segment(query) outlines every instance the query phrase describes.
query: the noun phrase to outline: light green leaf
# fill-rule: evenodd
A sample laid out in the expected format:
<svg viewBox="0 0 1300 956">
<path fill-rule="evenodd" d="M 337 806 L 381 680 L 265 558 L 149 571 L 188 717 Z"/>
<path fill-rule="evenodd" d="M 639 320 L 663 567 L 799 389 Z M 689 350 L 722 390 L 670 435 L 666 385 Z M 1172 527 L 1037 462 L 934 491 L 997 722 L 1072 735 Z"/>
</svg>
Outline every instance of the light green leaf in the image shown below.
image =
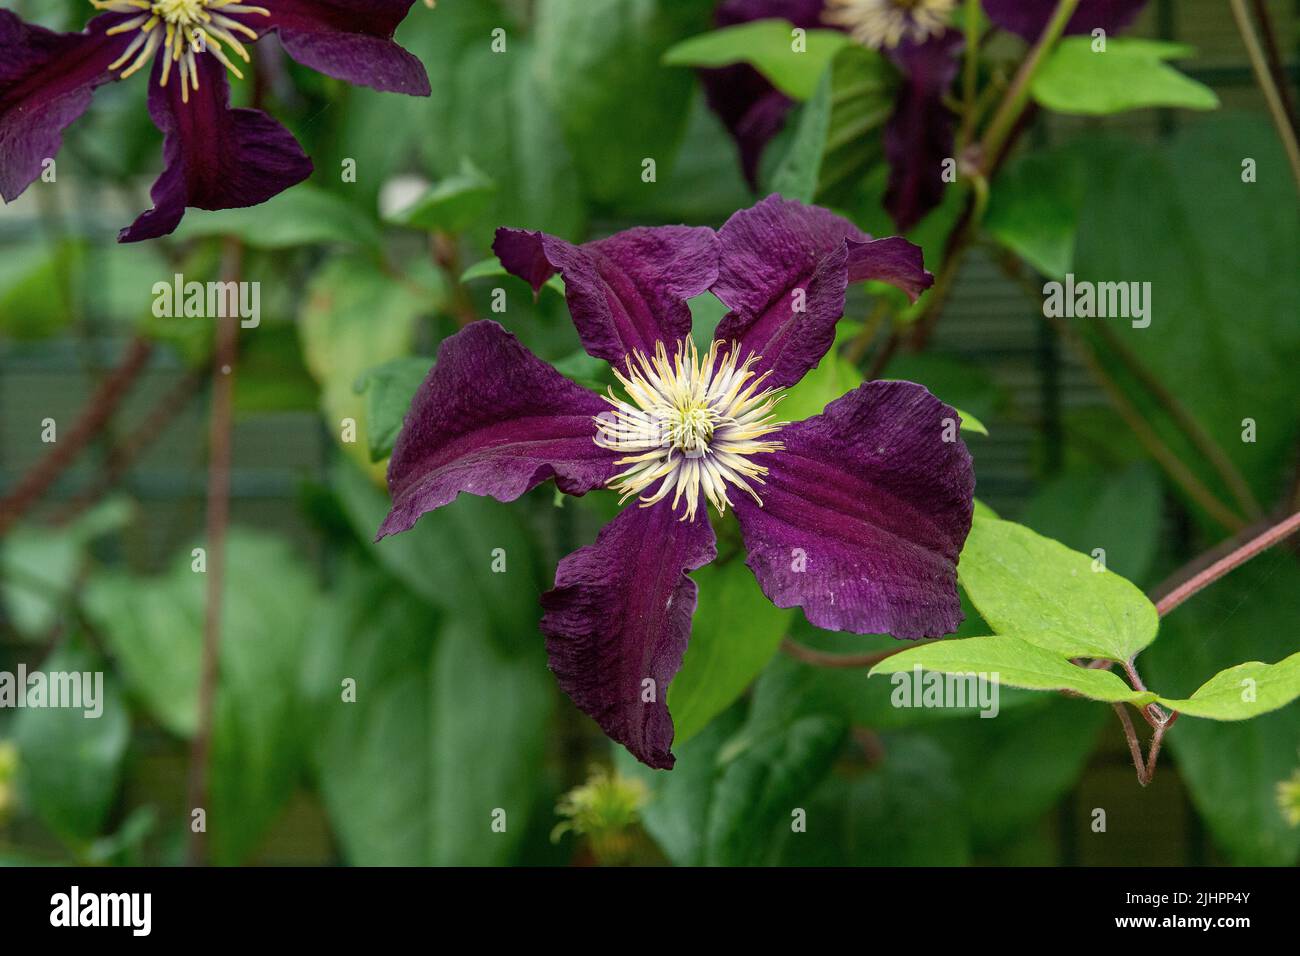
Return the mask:
<svg viewBox="0 0 1300 956">
<path fill-rule="evenodd" d="M 771 178 L 770 190 L 790 199 L 795 199 L 805 203 L 812 203 L 816 195 L 820 169 L 830 127 L 831 114 L 832 77 L 829 70 L 823 74 L 813 96 L 800 108 L 792 140 Z"/>
<path fill-rule="evenodd" d="M 782 19 L 765 19 L 724 28 L 694 37 L 677 44 L 666 52 L 662 60 L 667 66 L 718 67 L 747 62 L 761 73 L 780 90 L 796 100 L 808 100 L 815 92 L 823 72 L 837 52 L 851 41 L 846 34 L 828 29 L 806 30 L 806 49 L 801 52 L 794 50 L 793 24 Z"/>
<path fill-rule="evenodd" d="M 235 236 L 254 248 L 275 249 L 329 243 L 378 247 L 380 241 L 379 232 L 373 220 L 348 200 L 304 182 L 264 203 L 250 207 L 212 211 L 192 210 L 173 235 L 177 241 L 212 236 Z"/>
<path fill-rule="evenodd" d="M 467 158 L 463 158 L 459 171 L 438 181 L 411 204 L 387 217 L 389 222 L 423 230 L 459 234 L 477 222 L 488 210 L 496 192 L 496 183 Z"/>
<path fill-rule="evenodd" d="M 371 461 L 380 461 L 390 455 L 414 396 L 430 370 L 433 360 L 427 357 L 402 356 L 364 372 L 355 389 L 366 397 L 366 419 L 369 452 Z"/>
<path fill-rule="evenodd" d="M 496 257 L 492 256 L 476 263 L 465 269 L 460 278 L 461 283 L 466 283 L 479 279 L 505 277 L 510 275 Z M 543 284 L 542 288 L 548 288 L 562 296 L 566 293 L 562 276 L 556 273 Z"/>
<path fill-rule="evenodd" d="M 1154 641 L 1159 623 L 1155 608 L 1139 589 L 1113 571 L 1103 570 L 1093 557 L 1076 552 L 1017 523 L 976 517 L 958 565 L 959 580 L 986 621 L 997 633 L 1011 633 L 1067 657 L 1085 657 L 1126 661 Z"/>
<path fill-rule="evenodd" d="M 1220 104 L 1212 89 L 1166 65 L 1165 60 L 1190 56 L 1193 51 L 1184 45 L 1151 40 L 1109 38 L 1104 52 L 1093 52 L 1091 36 L 1064 38 L 1035 75 L 1031 85 L 1031 94 L 1040 105 L 1060 113 L 1090 115 L 1106 115 L 1133 109 L 1162 106 L 1204 110 L 1214 109 Z"/>
<path fill-rule="evenodd" d="M 910 649 L 891 656 L 871 669 L 870 675 L 909 673 L 918 665 L 925 670 L 957 675 L 980 674 L 1003 685 L 1034 690 L 1070 691 L 1095 700 L 1142 705 L 1156 700 L 1155 693 L 1134 691 L 1111 672 L 1077 666 L 1057 653 L 1018 637 L 1003 634 L 956 640 L 944 640 Z"/>
<path fill-rule="evenodd" d="M 76 846 L 99 834 L 106 821 L 121 779 L 122 762 L 129 741 L 130 723 L 118 684 L 112 674 L 104 674 L 105 665 L 78 646 L 64 646 L 38 668 L 44 674 L 68 673 L 80 675 L 84 703 L 90 704 L 89 695 L 102 694 L 94 706 L 101 709 L 99 716 L 89 717 L 86 709 L 69 707 L 22 708 L 14 724 L 14 733 L 20 756 L 20 782 L 37 815 L 60 837 Z M 96 689 L 94 673 L 99 673 L 103 683 Z"/>
<path fill-rule="evenodd" d="M 989 433 L 987 427 L 977 418 L 973 415 L 959 408 L 955 408 L 960 420 L 960 430 L 965 431 L 969 431 L 983 436 L 988 437 Z"/>
<path fill-rule="evenodd" d="M 665 70 L 660 61 L 664 52 L 679 40 L 708 27 L 713 7 L 712 0 L 545 0 L 535 8 L 536 48 L 534 75 L 555 113 L 577 167 L 581 191 L 598 202 L 613 202 L 657 188 L 642 181 L 643 159 L 655 159 L 657 182 L 664 183 L 688 120 L 694 78 L 686 71 Z"/>
<path fill-rule="evenodd" d="M 1300 651 L 1275 664 L 1267 664 L 1255 661 L 1237 665 L 1216 674 L 1186 699 L 1160 698 L 1160 703 L 1187 715 L 1225 721 L 1244 720 L 1284 707 L 1300 696 Z"/>
<path fill-rule="evenodd" d="M 304 729 L 298 675 L 309 620 L 318 597 L 312 575 L 283 540 L 235 527 L 228 535 L 222 613 L 220 676 L 214 709 L 211 790 L 208 824 L 214 860 L 222 865 L 245 861 L 297 785 L 303 751 Z M 189 549 L 178 556 L 169 573 L 158 578 L 136 578 L 123 574 L 98 576 L 88 584 L 84 607 L 111 650 L 130 689 L 164 727 L 181 736 L 192 736 L 197 724 L 199 675 L 208 574 L 194 572 Z"/>
<path fill-rule="evenodd" d="M 675 724 L 674 747 L 684 744 L 735 700 L 746 689 L 775 653 L 794 615 L 793 610 L 776 608 L 762 593 L 751 571 L 737 558 L 725 564 L 711 564 L 691 575 L 699 587 L 699 601 L 692 625 L 691 638 L 681 668 L 669 688 L 668 702 Z"/>
<path fill-rule="evenodd" d="M 1072 269 L 1079 213 L 1085 187 L 1083 171 L 1075 154 L 1059 150 L 1052 152 L 1034 152 L 1025 155 L 1012 164 L 994 181 L 984 227 L 999 243 L 1018 255 L 1045 276 L 1060 280 Z"/>
</svg>

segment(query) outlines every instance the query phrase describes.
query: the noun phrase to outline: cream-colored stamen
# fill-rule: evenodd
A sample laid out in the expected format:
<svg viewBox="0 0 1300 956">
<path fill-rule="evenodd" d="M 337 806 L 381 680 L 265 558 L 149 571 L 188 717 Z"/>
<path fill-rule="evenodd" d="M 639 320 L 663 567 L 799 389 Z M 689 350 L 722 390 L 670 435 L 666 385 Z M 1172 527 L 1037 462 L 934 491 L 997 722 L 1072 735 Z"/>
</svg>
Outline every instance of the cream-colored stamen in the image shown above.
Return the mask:
<svg viewBox="0 0 1300 956">
<path fill-rule="evenodd" d="M 137 15 L 107 30 L 107 36 L 137 31 L 136 35 L 120 57 L 108 68 L 121 71 L 120 78 L 127 78 L 151 63 L 160 50 L 163 57 L 160 86 L 167 87 L 174 65 L 180 76 L 182 100 L 188 102 L 189 92 L 199 88 L 198 54 L 209 53 L 228 70 L 242 80 L 243 74 L 229 56 L 226 48 L 247 63 L 251 59 L 239 36 L 256 41 L 258 32 L 232 15 L 270 16 L 268 9 L 234 0 L 89 0 L 96 9 L 110 12 Z"/>
<path fill-rule="evenodd" d="M 872 49 L 894 49 L 905 37 L 918 42 L 943 31 L 949 20 L 956 0 L 829 0 L 828 9 L 822 18 L 826 23 L 848 29 L 855 40 Z"/>
<path fill-rule="evenodd" d="M 610 480 L 608 486 L 621 493 L 623 501 L 640 494 L 642 506 L 653 505 L 671 494 L 674 511 L 684 502 L 683 521 L 695 518 L 701 492 L 722 515 L 730 503 L 726 486 L 733 485 L 748 493 L 761 507 L 762 501 L 750 482 L 761 484 L 768 469 L 750 460 L 751 456 L 781 450 L 782 442 L 759 440 L 789 423 L 775 421 L 771 413 L 781 397 L 779 388 L 760 389 L 769 372 L 758 375 L 751 369 L 760 357 L 752 354 L 741 363 L 738 345 L 715 341 L 702 357 L 691 340 L 681 341 L 671 362 L 662 342 L 651 359 L 636 350 L 625 361 L 625 372 L 614 370 L 629 399 L 616 398 L 612 389 L 606 399 L 614 411 L 597 417 L 595 443 L 602 447 L 630 453 L 615 463 L 630 466 Z M 658 481 L 658 490 L 642 495 Z"/>
</svg>

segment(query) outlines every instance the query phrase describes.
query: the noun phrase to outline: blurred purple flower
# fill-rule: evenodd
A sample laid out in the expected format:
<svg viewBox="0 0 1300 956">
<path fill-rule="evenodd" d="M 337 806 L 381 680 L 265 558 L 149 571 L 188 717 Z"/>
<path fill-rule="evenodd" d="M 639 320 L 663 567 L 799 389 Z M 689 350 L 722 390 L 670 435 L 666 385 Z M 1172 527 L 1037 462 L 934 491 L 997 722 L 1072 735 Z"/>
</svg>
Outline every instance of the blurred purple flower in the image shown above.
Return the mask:
<svg viewBox="0 0 1300 956">
<path fill-rule="evenodd" d="M 0 10 L 0 197 L 13 202 L 42 172 L 42 163 L 58 154 L 64 130 L 87 110 L 96 87 L 151 67 L 149 113 L 164 136 L 164 170 L 150 191 L 155 206 L 119 234 L 119 241 L 128 242 L 168 235 L 179 224 L 186 208 L 221 209 L 259 204 L 309 176 L 313 167 L 290 132 L 259 109 L 230 109 L 226 70 L 242 77 L 236 61 L 250 59 L 245 45 L 275 31 L 286 51 L 304 65 L 347 82 L 418 96 L 431 91 L 423 65 L 391 39 L 414 0 L 274 0 L 264 7 L 233 0 L 91 0 L 102 13 L 80 33 L 57 33 L 24 22 L 13 13 Z"/>
<path fill-rule="evenodd" d="M 983 7 L 990 20 L 999 26 L 1031 42 L 1037 40 L 1047 25 L 1057 5 L 1057 0 L 983 0 Z M 1148 0 L 1082 0 L 1065 27 L 1065 34 L 1089 34 L 1095 28 L 1104 29 L 1108 35 L 1119 32 L 1131 25 Z"/>
<path fill-rule="evenodd" d="M 553 476 L 560 490 L 576 496 L 606 486 L 637 502 L 613 519 L 594 541 L 560 561 L 554 589 L 544 594 L 542 623 L 551 667 L 564 691 L 614 739 L 651 767 L 672 768 L 673 723 L 664 701 L 689 639 L 697 585 L 686 575 L 717 556 L 706 507 L 736 512 L 751 568 L 766 596 L 780 607 L 800 606 L 817 627 L 911 638 L 949 633 L 962 621 L 954 568 L 971 522 L 974 479 L 969 454 L 955 434 L 956 413 L 916 383 L 867 382 L 828 405 L 819 416 L 791 424 L 774 420 L 776 403 L 830 350 L 849 281 L 885 280 L 915 297 L 932 283 L 917 247 L 899 237 L 875 240 L 824 209 L 772 196 L 732 216 L 720 230 L 679 226 L 633 229 L 579 246 L 540 232 L 499 229 L 494 247 L 504 267 L 537 289 L 558 271 L 563 275 L 570 312 L 586 351 L 613 364 L 626 396 L 600 396 L 569 381 L 493 321 L 477 321 L 444 342 L 433 369 L 414 398 L 388 468 L 392 506 L 378 537 L 408 530 L 423 515 L 465 492 L 511 501 Z M 729 309 L 707 351 L 692 345 L 689 299 L 710 289 Z"/>
</svg>

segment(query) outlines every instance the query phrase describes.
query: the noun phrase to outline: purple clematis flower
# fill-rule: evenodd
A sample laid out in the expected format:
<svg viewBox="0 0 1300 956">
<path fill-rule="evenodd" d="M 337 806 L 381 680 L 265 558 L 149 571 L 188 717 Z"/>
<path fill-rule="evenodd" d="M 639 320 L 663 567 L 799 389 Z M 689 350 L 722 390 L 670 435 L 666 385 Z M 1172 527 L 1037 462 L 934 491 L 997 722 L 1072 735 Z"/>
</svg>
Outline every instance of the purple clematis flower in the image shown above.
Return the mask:
<svg viewBox="0 0 1300 956">
<path fill-rule="evenodd" d="M 1057 5 L 1056 0 L 983 0 L 983 7 L 989 19 L 1000 27 L 1014 33 L 1031 42 L 1037 40 L 1047 25 Z M 1065 34 L 1089 34 L 1094 29 L 1101 28 L 1108 34 L 1116 33 L 1131 25 L 1146 4 L 1147 0 L 1082 0 L 1065 27 Z"/>
<path fill-rule="evenodd" d="M 97 86 L 151 68 L 148 111 L 164 137 L 164 169 L 151 191 L 154 207 L 121 232 L 118 241 L 129 242 L 169 235 L 179 223 L 187 206 L 212 210 L 257 205 L 306 178 L 314 168 L 289 131 L 261 110 L 230 108 L 226 71 L 242 76 L 236 61 L 251 59 L 245 45 L 275 31 L 288 54 L 305 65 L 333 77 L 383 90 L 427 96 L 431 89 L 422 64 L 391 39 L 414 0 L 263 0 L 265 6 L 236 0 L 90 0 L 102 13 L 80 33 L 57 33 L 26 23 L 8 10 L 0 13 L 0 196 L 10 203 L 40 175 L 43 162 L 58 153 L 64 130 L 85 111 Z"/>
<path fill-rule="evenodd" d="M 687 575 L 717 556 L 707 505 L 720 515 L 734 508 L 752 570 L 766 596 L 780 607 L 800 606 L 817 627 L 911 638 L 952 632 L 962 620 L 954 568 L 972 519 L 973 472 L 962 442 L 942 440 L 957 414 L 917 384 L 896 381 L 864 383 L 804 422 L 782 423 L 774 414 L 783 390 L 797 383 L 830 350 L 849 281 L 884 280 L 915 297 L 932 283 L 917 247 L 900 238 L 874 240 L 824 209 L 772 196 L 732 216 L 720 231 L 680 226 L 633 229 L 579 246 L 539 232 L 499 229 L 494 247 L 504 267 L 537 289 L 557 271 L 564 276 L 569 309 L 585 349 L 612 363 L 625 395 L 600 396 L 566 379 L 493 321 L 477 321 L 443 342 L 434 368 L 415 396 L 390 462 L 388 480 L 393 506 L 377 535 L 398 533 L 463 492 L 511 501 L 553 476 L 560 490 L 574 496 L 607 486 L 636 501 L 610 522 L 593 542 L 560 561 L 554 588 L 541 598 L 549 661 L 562 689 L 615 740 L 652 768 L 672 768 L 673 724 L 664 700 L 688 643 L 697 587 Z M 707 350 L 692 345 L 689 298 L 710 290 L 729 308 Z"/>
</svg>

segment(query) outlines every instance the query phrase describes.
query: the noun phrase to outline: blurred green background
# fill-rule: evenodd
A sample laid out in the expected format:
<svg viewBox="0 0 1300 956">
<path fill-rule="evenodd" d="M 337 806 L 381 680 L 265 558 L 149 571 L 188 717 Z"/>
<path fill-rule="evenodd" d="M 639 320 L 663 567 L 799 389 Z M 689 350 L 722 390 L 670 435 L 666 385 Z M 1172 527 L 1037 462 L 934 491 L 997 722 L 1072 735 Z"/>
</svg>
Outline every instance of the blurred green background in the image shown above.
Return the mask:
<svg viewBox="0 0 1300 956">
<path fill-rule="evenodd" d="M 254 50 L 269 109 L 297 135 L 318 170 L 310 181 L 253 210 L 190 213 L 174 237 L 141 246 L 116 246 L 115 232 L 143 208 L 160 157 L 141 82 L 109 85 L 64 140 L 56 190 L 38 183 L 0 213 L 0 489 L 10 490 L 46 456 L 41 420 L 54 418 L 62 440 L 126 359 L 141 366 L 105 428 L 0 543 L 0 668 L 105 669 L 110 697 L 99 721 L 60 711 L 0 711 L 0 862 L 179 863 L 185 859 L 189 741 L 194 734 L 205 581 L 190 565 L 205 529 L 212 322 L 151 316 L 154 281 L 216 278 L 228 236 L 243 241 L 243 280 L 261 282 L 261 327 L 240 334 L 235 390 L 233 497 L 208 813 L 209 858 L 221 864 L 518 864 L 615 862 L 865 864 L 1294 864 L 1300 837 L 1278 803 L 1278 785 L 1300 769 L 1300 714 L 1295 706 L 1245 724 L 1180 723 L 1150 788 L 1140 789 L 1112 711 L 1084 701 L 1007 698 L 998 720 L 893 711 L 885 680 L 806 666 L 775 650 L 782 635 L 836 652 L 884 647 L 889 640 L 826 634 L 765 603 L 740 560 L 699 571 L 701 601 L 673 712 L 690 736 L 671 775 L 644 772 L 566 701 L 546 668 L 536 605 L 559 557 L 590 541 L 615 508 L 607 492 L 557 503 L 548 485 L 509 505 L 463 497 L 401 537 L 370 543 L 387 505 L 377 462 L 440 341 L 468 317 L 494 317 L 579 381 L 601 374 L 581 353 L 560 296 L 481 269 L 496 225 L 543 228 L 575 240 L 660 221 L 716 225 L 754 200 L 691 71 L 660 64 L 664 49 L 709 27 L 712 4 L 701 0 L 441 0 L 433 11 L 417 3 L 397 36 L 428 67 L 434 94 L 426 101 L 357 90 L 297 67 L 263 42 Z M 1179 68 L 1215 89 L 1222 107 L 1203 114 L 1157 108 L 1093 120 L 1040 113 L 993 191 L 990 220 L 1037 231 L 1024 244 L 1057 249 L 1080 275 L 1153 281 L 1155 320 L 1147 336 L 1122 324 L 1080 330 L 1117 386 L 1216 493 L 1229 493 L 1150 401 L 1151 390 L 1123 357 L 1130 353 L 1220 441 L 1266 509 L 1295 494 L 1300 398 L 1296 195 L 1226 6 L 1216 0 L 1152 0 L 1133 35 L 1177 39 L 1197 49 Z M 989 436 L 969 436 L 981 501 L 1082 551 L 1105 546 L 1109 565 L 1147 590 L 1230 532 L 1186 498 L 1134 436 L 1077 352 L 1042 317 L 1034 271 L 986 237 L 966 259 L 928 349 L 896 351 L 883 374 L 919 381 L 986 424 Z M 1167 693 L 1188 693 L 1217 668 L 1243 660 L 1277 660 L 1297 647 L 1300 579 L 1295 552 L 1280 547 L 1217 584 L 1171 617 L 1144 662 Z M 893 232 L 877 203 L 884 170 L 870 147 L 846 210 L 877 235 Z M 4 5 L 56 28 L 79 29 L 89 4 L 35 0 Z M 848 361 L 827 361 L 802 394 L 815 408 L 862 378 Z M 1295 89 L 1300 6 L 1267 3 Z M 912 232 L 934 270 L 961 196 Z M 854 336 L 874 307 L 869 291 L 852 290 L 844 330 Z M 790 839 L 789 806 L 808 809 L 808 834 Z M 1240 184 L 1242 158 L 1258 159 L 1259 182 Z M 642 158 L 656 158 L 658 182 L 640 180 Z M 1259 422 L 1257 442 L 1241 442 L 1242 418 Z M 508 54 L 488 48 L 495 28 L 507 30 Z M 768 153 L 779 161 L 799 114 Z M 496 287 L 507 290 L 508 312 L 491 312 Z M 340 701 L 343 679 L 356 680 L 356 703 Z M 490 570 L 495 548 L 509 556 L 505 575 Z M 345 418 L 358 423 L 357 441 L 341 441 Z M 718 318 L 704 299 L 696 321 Z"/>
</svg>

